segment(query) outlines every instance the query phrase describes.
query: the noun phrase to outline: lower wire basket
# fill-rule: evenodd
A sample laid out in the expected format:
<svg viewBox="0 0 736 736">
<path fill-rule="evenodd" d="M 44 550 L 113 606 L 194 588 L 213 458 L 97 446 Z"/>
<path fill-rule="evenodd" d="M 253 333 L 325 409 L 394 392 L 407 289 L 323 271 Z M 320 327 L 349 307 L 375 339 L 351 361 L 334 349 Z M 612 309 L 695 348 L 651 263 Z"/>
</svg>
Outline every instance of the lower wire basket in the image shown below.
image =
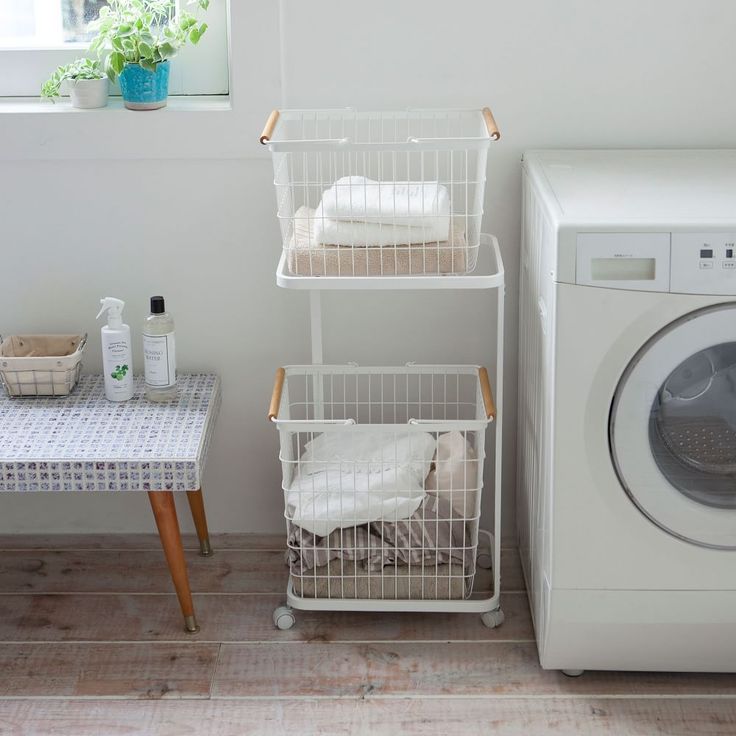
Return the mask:
<svg viewBox="0 0 736 736">
<path fill-rule="evenodd" d="M 290 577 L 288 600 L 293 607 L 330 610 L 472 610 L 483 613 L 498 609 L 497 584 L 485 600 L 472 594 L 477 562 L 486 429 L 496 413 L 487 372 L 476 366 L 408 366 L 385 368 L 311 365 L 280 368 L 269 415 L 279 429 Z M 495 547 L 491 539 L 485 558 L 492 562 Z"/>
</svg>

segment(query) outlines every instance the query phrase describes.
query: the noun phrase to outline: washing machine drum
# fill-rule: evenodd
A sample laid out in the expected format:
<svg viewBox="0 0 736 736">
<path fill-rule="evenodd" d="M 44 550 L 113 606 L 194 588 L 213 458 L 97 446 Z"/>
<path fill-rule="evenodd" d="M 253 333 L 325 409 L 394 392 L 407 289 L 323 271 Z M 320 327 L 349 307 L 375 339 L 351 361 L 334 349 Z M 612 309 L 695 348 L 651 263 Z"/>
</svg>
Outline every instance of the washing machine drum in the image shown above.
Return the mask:
<svg viewBox="0 0 736 736">
<path fill-rule="evenodd" d="M 648 518 L 669 533 L 692 543 L 712 547 L 736 549 L 736 304 L 727 304 L 698 311 L 669 325 L 644 345 L 629 365 L 617 387 L 611 411 L 609 431 L 613 461 L 621 483 L 633 501 Z"/>
</svg>

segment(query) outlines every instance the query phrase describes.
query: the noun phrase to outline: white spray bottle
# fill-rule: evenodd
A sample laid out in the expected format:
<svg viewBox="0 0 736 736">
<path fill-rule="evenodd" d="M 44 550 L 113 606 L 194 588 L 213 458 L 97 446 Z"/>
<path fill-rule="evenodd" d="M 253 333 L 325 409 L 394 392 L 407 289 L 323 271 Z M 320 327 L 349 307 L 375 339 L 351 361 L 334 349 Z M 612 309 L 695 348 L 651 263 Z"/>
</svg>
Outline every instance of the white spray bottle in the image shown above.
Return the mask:
<svg viewBox="0 0 736 736">
<path fill-rule="evenodd" d="M 126 304 L 121 300 L 110 296 L 100 300 L 102 307 L 97 316 L 98 320 L 107 309 L 108 315 L 108 323 L 101 330 L 102 351 L 105 393 L 108 400 L 117 402 L 131 399 L 134 393 L 134 387 L 132 365 L 131 335 L 129 326 L 122 321 L 122 310 Z"/>
</svg>

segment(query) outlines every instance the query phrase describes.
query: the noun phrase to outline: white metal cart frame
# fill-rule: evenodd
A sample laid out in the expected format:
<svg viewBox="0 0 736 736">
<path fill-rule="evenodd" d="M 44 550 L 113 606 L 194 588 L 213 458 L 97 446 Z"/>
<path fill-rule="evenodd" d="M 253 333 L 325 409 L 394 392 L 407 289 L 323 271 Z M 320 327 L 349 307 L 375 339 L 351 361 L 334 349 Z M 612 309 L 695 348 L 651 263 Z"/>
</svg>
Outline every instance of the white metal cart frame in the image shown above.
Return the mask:
<svg viewBox="0 0 736 736">
<path fill-rule="evenodd" d="M 488 597 L 451 600 L 304 597 L 296 594 L 291 577 L 287 588 L 287 605 L 278 607 L 274 612 L 274 623 L 279 628 L 288 629 L 296 622 L 291 609 L 306 610 L 408 612 L 456 612 L 479 613 L 485 625 L 493 629 L 505 620 L 500 605 L 501 582 L 500 573 L 502 484 L 502 436 L 505 272 L 498 242 L 493 235 L 480 234 L 477 266 L 471 273 L 458 273 L 367 276 L 311 276 L 291 274 L 283 252 L 276 273 L 277 284 L 282 288 L 308 290 L 310 294 L 310 323 L 312 364 L 324 364 L 321 291 L 338 290 L 377 290 L 486 289 L 496 291 L 496 355 L 494 405 L 494 478 L 493 489 L 494 531 L 478 530 L 486 539 L 488 552 L 482 552 L 479 545 L 477 560 L 480 567 L 491 567 L 493 572 L 493 588 Z M 277 418 L 284 378 L 283 368 L 277 375 L 268 418 L 278 424 Z M 260 138 L 261 144 L 268 145 L 279 119 L 280 111 L 273 111 Z M 481 112 L 491 140 L 501 137 L 490 110 L 485 108 Z M 309 422 L 315 431 L 319 431 L 319 423 Z"/>
</svg>

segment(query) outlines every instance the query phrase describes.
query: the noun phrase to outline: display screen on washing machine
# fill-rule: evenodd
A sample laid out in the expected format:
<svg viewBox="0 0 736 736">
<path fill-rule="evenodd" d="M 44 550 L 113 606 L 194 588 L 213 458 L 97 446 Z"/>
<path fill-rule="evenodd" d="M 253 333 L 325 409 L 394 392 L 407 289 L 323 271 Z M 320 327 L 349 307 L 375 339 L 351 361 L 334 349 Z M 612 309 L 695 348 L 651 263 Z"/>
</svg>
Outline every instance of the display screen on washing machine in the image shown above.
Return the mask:
<svg viewBox="0 0 736 736">
<path fill-rule="evenodd" d="M 656 258 L 612 258 L 591 258 L 591 276 L 594 281 L 630 281 L 653 280 L 656 275 Z"/>
</svg>

